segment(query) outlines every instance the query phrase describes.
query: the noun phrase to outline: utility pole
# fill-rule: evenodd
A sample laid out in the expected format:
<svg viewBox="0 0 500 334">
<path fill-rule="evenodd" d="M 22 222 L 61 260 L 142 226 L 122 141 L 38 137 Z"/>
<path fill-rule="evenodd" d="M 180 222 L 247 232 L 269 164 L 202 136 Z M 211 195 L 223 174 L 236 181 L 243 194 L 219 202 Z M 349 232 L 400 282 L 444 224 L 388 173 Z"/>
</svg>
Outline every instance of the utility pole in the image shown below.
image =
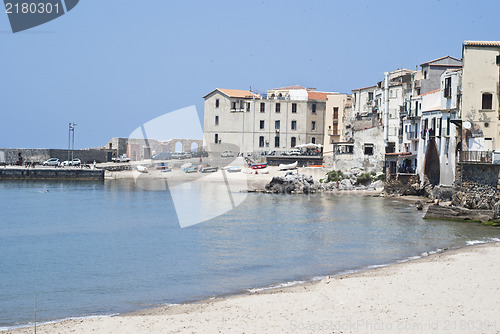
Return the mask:
<svg viewBox="0 0 500 334">
<path fill-rule="evenodd" d="M 74 134 L 75 128 L 77 124 L 75 123 L 69 123 L 69 127 L 68 146 L 68 161 L 70 161 L 72 162 L 73 158 L 74 143 L 75 137 L 74 139 Z M 70 159 L 70 150 L 71 152 L 71 161 Z M 71 144 L 71 137 L 72 139 L 72 147 Z"/>
</svg>

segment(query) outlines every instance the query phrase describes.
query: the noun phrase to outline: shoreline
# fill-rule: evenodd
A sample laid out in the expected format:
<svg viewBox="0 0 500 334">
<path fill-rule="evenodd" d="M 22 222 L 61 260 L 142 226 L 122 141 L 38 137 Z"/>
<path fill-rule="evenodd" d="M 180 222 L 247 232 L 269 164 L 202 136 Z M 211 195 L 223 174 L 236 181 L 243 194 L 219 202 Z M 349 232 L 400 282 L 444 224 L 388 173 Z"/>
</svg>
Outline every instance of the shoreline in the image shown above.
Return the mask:
<svg viewBox="0 0 500 334">
<path fill-rule="evenodd" d="M 166 331 L 165 327 L 149 327 L 148 321 L 159 325 L 161 318 L 169 318 L 169 324 L 172 317 L 185 317 L 189 318 L 202 316 L 206 308 L 216 308 L 224 303 L 223 309 L 229 311 L 237 305 L 244 304 L 255 298 L 283 299 L 272 297 L 298 293 L 307 295 L 332 283 L 340 284 L 345 280 L 358 280 L 369 277 L 387 278 L 388 274 L 397 271 L 404 271 L 414 266 L 433 263 L 446 263 L 446 267 L 456 261 L 453 257 L 467 257 L 482 250 L 496 251 L 500 255 L 500 241 L 491 239 L 491 241 L 469 241 L 466 245 L 454 248 L 434 250 L 386 264 L 368 266 L 322 276 L 316 276 L 304 281 L 284 282 L 263 287 L 249 288 L 237 293 L 207 298 L 196 301 L 178 304 L 160 305 L 153 307 L 121 314 L 101 315 L 93 315 L 48 321 L 37 325 L 37 333 L 56 333 L 97 331 L 110 333 L 128 331 L 128 326 L 133 326 L 133 332 L 145 333 Z M 9 326 L 0 333 L 31 333 L 34 328 L 33 324 Z M 200 333 L 204 332 L 204 327 L 200 326 L 192 332 Z M 263 331 L 244 328 L 250 332 L 258 333 Z M 500 331 L 500 322 L 497 322 L 495 329 Z M 328 299 L 334 299 L 336 294 L 332 294 Z M 496 291 L 499 291 L 500 282 L 496 287 Z M 498 298 L 496 305 L 500 305 Z M 317 306 L 314 302 L 311 307 Z M 316 330 L 310 331 L 305 332 L 317 332 Z M 359 331 L 351 331 L 356 334 Z M 119 325 L 121 329 L 115 327 Z M 300 305 L 294 305 L 300 308 Z"/>
</svg>

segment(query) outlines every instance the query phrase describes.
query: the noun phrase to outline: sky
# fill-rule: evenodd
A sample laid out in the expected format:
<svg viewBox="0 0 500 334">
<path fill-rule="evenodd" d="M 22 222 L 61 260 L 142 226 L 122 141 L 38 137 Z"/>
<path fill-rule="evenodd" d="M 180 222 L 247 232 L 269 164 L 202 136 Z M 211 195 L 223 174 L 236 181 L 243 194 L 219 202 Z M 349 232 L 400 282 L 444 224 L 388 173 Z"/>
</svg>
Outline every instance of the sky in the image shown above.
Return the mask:
<svg viewBox="0 0 500 334">
<path fill-rule="evenodd" d="M 77 123 L 75 130 L 75 149 L 104 146 L 111 137 L 126 137 L 143 124 L 166 113 L 195 105 L 201 121 L 203 117 L 203 96 L 216 88 L 249 89 L 264 92 L 268 89 L 297 84 L 326 91 L 350 93 L 352 89 L 369 86 L 383 79 L 383 73 L 400 68 L 414 69 L 421 63 L 447 55 L 461 59 L 463 40 L 500 40 L 500 0 L 458 1 L 435 0 L 411 1 L 392 0 L 368 1 L 249 1 L 81 0 L 73 10 L 54 20 L 24 32 L 12 33 L 7 15 L 0 12 L 0 148 L 68 148 L 68 123 Z"/>
</svg>

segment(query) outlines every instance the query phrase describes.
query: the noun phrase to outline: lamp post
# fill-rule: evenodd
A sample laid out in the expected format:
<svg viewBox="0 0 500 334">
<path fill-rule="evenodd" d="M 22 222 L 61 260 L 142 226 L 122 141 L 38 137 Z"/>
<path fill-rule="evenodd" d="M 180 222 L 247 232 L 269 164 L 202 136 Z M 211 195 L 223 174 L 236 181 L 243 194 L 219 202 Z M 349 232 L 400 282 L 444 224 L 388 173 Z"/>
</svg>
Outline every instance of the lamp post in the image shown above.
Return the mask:
<svg viewBox="0 0 500 334">
<path fill-rule="evenodd" d="M 75 137 L 74 139 L 74 134 L 75 128 L 77 124 L 75 123 L 69 123 L 69 127 L 68 146 L 68 161 L 70 161 L 72 162 L 73 158 L 74 143 Z M 71 161 L 70 159 L 70 149 L 71 151 Z M 72 147 L 71 144 L 71 138 L 72 140 Z"/>
</svg>

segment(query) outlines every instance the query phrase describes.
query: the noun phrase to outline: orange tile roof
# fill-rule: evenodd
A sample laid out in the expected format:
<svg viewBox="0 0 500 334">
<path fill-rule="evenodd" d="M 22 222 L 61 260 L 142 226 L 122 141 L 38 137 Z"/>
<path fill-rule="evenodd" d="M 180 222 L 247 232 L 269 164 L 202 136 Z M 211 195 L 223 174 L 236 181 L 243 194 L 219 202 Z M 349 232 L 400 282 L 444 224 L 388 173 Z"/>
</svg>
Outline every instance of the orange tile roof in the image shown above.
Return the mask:
<svg viewBox="0 0 500 334">
<path fill-rule="evenodd" d="M 464 41 L 464 46 L 487 46 L 485 47 L 491 46 L 496 47 L 500 47 L 500 41 Z"/>
<path fill-rule="evenodd" d="M 323 92 L 318 92 L 312 91 L 314 92 L 309 91 L 308 94 L 308 99 L 311 100 L 322 100 L 326 101 L 327 99 L 327 95 L 331 94 L 333 93 Z"/>
<path fill-rule="evenodd" d="M 224 89 L 223 89 L 218 88 L 215 90 L 218 90 L 230 97 L 243 98 L 251 98 L 255 97 L 257 98 L 260 96 L 258 95 L 246 90 Z"/>
</svg>

